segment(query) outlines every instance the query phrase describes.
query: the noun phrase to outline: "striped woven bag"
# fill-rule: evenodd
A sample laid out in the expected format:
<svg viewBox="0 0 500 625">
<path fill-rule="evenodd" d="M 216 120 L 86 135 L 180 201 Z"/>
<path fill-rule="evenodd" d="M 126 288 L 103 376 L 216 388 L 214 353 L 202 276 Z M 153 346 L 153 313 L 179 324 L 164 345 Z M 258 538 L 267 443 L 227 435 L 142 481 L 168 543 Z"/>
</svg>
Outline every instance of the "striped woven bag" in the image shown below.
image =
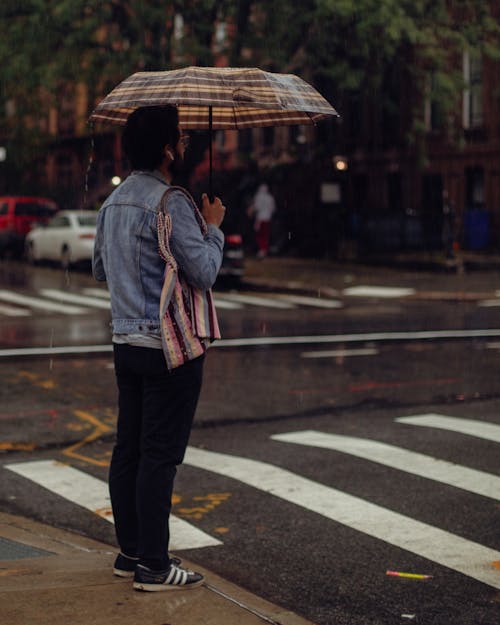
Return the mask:
<svg viewBox="0 0 500 625">
<path fill-rule="evenodd" d="M 191 195 L 182 187 L 173 186 L 166 190 L 159 203 L 157 222 L 159 253 L 165 261 L 164 280 L 160 300 L 160 320 L 163 349 L 168 369 L 173 369 L 203 354 L 212 341 L 221 337 L 212 292 L 198 289 L 189 285 L 178 268 L 177 263 L 170 249 L 170 238 L 172 227 L 172 219 L 167 208 L 168 199 L 172 192 L 183 192 L 192 207 L 201 232 L 205 236 L 208 230 L 206 223 Z"/>
</svg>

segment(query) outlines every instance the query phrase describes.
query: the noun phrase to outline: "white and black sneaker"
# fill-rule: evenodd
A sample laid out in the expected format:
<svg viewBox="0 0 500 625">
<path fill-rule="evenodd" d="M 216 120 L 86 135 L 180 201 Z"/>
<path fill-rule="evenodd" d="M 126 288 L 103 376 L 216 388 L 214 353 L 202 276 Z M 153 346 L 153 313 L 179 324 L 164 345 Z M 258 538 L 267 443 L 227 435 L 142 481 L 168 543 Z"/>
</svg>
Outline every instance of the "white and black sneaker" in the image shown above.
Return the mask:
<svg viewBox="0 0 500 625">
<path fill-rule="evenodd" d="M 145 566 L 138 564 L 135 571 L 133 587 L 137 590 L 149 591 L 180 590 L 194 588 L 201 585 L 204 581 L 203 575 L 184 568 L 182 567 L 177 559 L 173 559 L 167 569 L 163 571 L 154 571 Z"/>
<path fill-rule="evenodd" d="M 128 556 L 120 552 L 116 558 L 114 563 L 113 570 L 113 574 L 117 576 L 126 578 L 134 576 L 135 570 L 139 560 L 138 558 Z"/>
</svg>

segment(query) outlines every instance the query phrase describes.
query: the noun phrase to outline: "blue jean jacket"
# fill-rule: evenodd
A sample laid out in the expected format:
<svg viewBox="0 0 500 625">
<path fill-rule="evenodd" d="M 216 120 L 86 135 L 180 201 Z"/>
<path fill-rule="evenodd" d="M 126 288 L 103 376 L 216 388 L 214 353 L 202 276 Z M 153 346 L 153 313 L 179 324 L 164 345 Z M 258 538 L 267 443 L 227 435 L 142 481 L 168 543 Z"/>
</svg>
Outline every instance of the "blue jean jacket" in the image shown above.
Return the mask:
<svg viewBox="0 0 500 625">
<path fill-rule="evenodd" d="M 107 282 L 110 295 L 113 334 L 160 334 L 159 310 L 165 263 L 158 253 L 157 222 L 157 207 L 168 185 L 160 172 L 134 171 L 111 193 L 102 206 L 98 214 L 92 266 L 95 280 Z M 191 207 L 183 194 L 173 192 L 167 204 L 172 219 L 171 250 L 183 275 L 192 286 L 204 290 L 212 288 L 221 265 L 224 240 L 223 233 L 215 226 L 209 224 L 207 236 L 203 237 Z"/>
</svg>

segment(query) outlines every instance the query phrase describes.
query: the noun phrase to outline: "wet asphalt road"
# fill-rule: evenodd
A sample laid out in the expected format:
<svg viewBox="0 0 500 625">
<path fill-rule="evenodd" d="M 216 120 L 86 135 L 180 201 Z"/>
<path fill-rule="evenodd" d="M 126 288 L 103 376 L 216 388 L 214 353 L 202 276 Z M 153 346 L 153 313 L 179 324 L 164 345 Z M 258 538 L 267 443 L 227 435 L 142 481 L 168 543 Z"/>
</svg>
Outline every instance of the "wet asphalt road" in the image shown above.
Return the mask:
<svg viewBox="0 0 500 625">
<path fill-rule="evenodd" d="M 225 344 L 208 352 L 204 387 L 191 440 L 192 447 L 208 453 L 205 467 L 194 455 L 178 472 L 174 513 L 221 544 L 180 550 L 180 554 L 321 625 L 340 623 L 382 625 L 411 622 L 441 625 L 498 625 L 500 609 L 500 490 L 496 497 L 447 483 L 453 466 L 474 470 L 471 481 L 482 485 L 500 474 L 498 441 L 472 434 L 396 420 L 405 416 L 437 415 L 455 418 L 455 425 L 471 420 L 500 425 L 498 371 L 500 360 L 500 336 L 423 339 L 415 332 L 453 330 L 492 330 L 500 327 L 498 307 L 481 305 L 481 300 L 351 297 L 339 295 L 340 308 L 320 308 L 299 303 L 288 309 L 246 303 L 219 309 Z M 85 474 L 105 481 L 113 435 L 115 392 L 111 353 L 1 357 L 4 384 L 1 389 L 2 465 L 23 465 L 29 461 L 59 460 Z M 0 305 L 30 311 L 22 316 L 8 315 L 0 307 L 0 350 L 30 347 L 108 345 L 108 311 L 81 305 L 85 311 L 74 314 L 0 301 Z M 39 519 L 113 543 L 112 525 L 92 512 L 47 489 L 47 485 L 4 468 L 0 472 L 0 504 L 4 510 Z M 66 274 L 54 268 L 31 268 L 15 263 L 3 265 L 1 289 L 36 298 L 43 288 L 83 295 L 97 286 L 85 271 Z M 463 573 L 440 563 L 449 536 L 487 548 L 462 559 Z M 347 438 L 335 438 L 336 449 L 319 448 L 304 440 L 305 430 L 354 439 L 358 447 L 340 450 Z M 425 523 L 422 542 L 412 550 L 400 547 L 389 525 L 397 512 L 405 541 Z M 443 478 L 418 475 L 420 456 L 446 461 Z M 433 575 L 426 581 L 385 575 L 387 570 Z M 291 500 L 305 477 L 309 500 Z M 233 457 L 225 475 L 214 452 Z M 260 339 L 257 345 L 235 345 L 229 341 L 241 338 Z M 388 464 L 393 448 L 404 452 L 397 466 Z M 388 445 L 376 463 L 374 441 Z M 429 288 L 421 274 L 415 278 L 417 292 Z M 235 458 L 258 462 L 240 470 Z M 360 439 L 369 441 L 365 457 L 359 456 Z M 476 580 L 478 570 L 487 572 L 489 583 Z M 407 332 L 405 340 L 393 340 L 393 332 Z M 269 337 L 294 337 L 274 345 Z M 331 337 L 324 342 L 312 343 L 310 336 Z M 382 512 L 382 521 L 377 524 L 373 504 Z M 482 291 L 487 280 L 482 274 L 478 279 Z M 273 476 L 273 495 L 265 484 Z M 296 443 L 282 437 L 295 433 Z M 363 528 L 352 526 L 361 519 Z"/>
</svg>

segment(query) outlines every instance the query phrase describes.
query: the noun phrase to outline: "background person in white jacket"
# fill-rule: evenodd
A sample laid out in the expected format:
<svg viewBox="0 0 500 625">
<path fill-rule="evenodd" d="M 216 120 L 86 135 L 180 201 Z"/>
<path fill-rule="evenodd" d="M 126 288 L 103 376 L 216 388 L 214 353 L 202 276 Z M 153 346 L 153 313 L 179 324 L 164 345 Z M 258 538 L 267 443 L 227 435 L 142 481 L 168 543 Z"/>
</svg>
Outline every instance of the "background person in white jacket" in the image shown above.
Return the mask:
<svg viewBox="0 0 500 625">
<path fill-rule="evenodd" d="M 271 221 L 276 209 L 276 202 L 266 183 L 262 183 L 258 188 L 250 208 L 250 214 L 255 216 L 254 228 L 256 233 L 256 240 L 258 248 L 257 257 L 262 258 L 268 255 L 271 229 Z"/>
</svg>

